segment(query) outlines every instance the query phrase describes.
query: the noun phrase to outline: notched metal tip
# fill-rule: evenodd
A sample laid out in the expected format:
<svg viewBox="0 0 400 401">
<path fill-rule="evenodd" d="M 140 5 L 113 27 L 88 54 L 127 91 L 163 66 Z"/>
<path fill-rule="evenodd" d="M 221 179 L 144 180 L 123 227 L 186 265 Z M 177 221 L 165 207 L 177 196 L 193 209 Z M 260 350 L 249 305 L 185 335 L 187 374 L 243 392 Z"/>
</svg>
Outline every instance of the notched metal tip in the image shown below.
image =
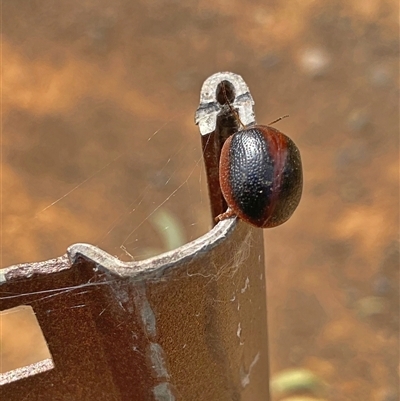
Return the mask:
<svg viewBox="0 0 400 401">
<path fill-rule="evenodd" d="M 230 72 L 219 72 L 209 77 L 203 84 L 200 94 L 200 103 L 195 115 L 195 121 L 199 128 L 202 139 L 203 155 L 208 183 L 210 202 L 211 202 L 212 224 L 215 224 L 215 218 L 227 210 L 227 205 L 220 189 L 219 176 L 219 160 L 223 144 L 226 139 L 240 129 L 239 121 L 245 126 L 255 125 L 254 102 L 247 85 L 241 76 Z"/>
<path fill-rule="evenodd" d="M 255 124 L 254 102 L 247 85 L 241 76 L 230 72 L 220 72 L 211 76 L 203 83 L 200 94 L 200 103 L 195 115 L 195 121 L 199 128 L 201 135 L 209 135 L 217 129 L 218 118 L 222 112 L 226 109 L 223 96 L 221 100 L 221 84 L 225 82 L 231 88 L 233 96 L 228 99 L 233 108 L 237 110 L 240 119 L 245 126 Z"/>
</svg>

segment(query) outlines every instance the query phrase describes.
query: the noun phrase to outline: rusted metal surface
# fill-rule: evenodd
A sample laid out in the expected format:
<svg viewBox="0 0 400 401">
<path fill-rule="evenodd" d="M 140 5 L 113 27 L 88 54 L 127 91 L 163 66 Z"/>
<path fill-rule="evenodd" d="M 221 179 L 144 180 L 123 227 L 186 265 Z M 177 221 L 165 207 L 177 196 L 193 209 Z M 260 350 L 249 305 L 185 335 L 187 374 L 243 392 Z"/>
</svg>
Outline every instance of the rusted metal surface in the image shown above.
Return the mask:
<svg viewBox="0 0 400 401">
<path fill-rule="evenodd" d="M 240 400 L 248 401 L 268 400 L 268 358 L 263 243 L 262 232 L 232 218 L 219 223 L 204 236 L 175 250 L 144 261 L 124 263 L 92 245 L 76 244 L 70 247 L 66 255 L 50 261 L 14 266 L 3 270 L 0 282 L 0 309 L 5 310 L 20 305 L 32 305 L 47 342 L 55 368 L 45 371 L 36 364 L 4 374 L 0 394 L 0 400 Z M 218 183 L 214 169 L 219 157 L 221 133 L 228 134 L 234 129 L 230 112 L 217 98 L 216 88 L 221 81 L 229 81 L 234 89 L 233 104 L 245 124 L 254 118 L 251 96 L 245 83 L 236 74 L 224 73 L 211 76 L 202 87 L 200 108 L 195 116 L 203 138 L 206 165 L 211 193 Z M 213 218 L 224 209 L 220 193 L 211 198 Z"/>
<path fill-rule="evenodd" d="M 234 73 L 227 72 L 212 75 L 203 84 L 200 97 L 200 105 L 196 112 L 195 120 L 199 127 L 200 131 L 209 190 L 211 210 L 214 225 L 214 218 L 225 211 L 227 207 L 226 203 L 222 195 L 219 182 L 219 160 L 222 146 L 225 140 L 239 128 L 237 116 L 233 116 L 231 110 L 234 109 L 238 114 L 242 123 L 246 126 L 255 123 L 255 117 L 253 108 L 254 103 L 248 87 L 242 78 Z M 231 107 L 228 106 L 226 100 L 229 100 Z M 225 84 L 225 91 L 221 86 Z M 227 95 L 228 99 L 224 99 Z"/>
</svg>

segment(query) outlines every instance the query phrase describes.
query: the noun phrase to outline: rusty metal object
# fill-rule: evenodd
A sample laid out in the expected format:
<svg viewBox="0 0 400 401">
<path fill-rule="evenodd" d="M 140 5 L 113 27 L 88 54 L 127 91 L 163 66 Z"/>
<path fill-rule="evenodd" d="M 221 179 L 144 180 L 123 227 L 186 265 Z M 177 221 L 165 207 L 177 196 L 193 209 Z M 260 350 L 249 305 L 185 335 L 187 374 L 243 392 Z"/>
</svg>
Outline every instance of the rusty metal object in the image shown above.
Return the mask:
<svg viewBox="0 0 400 401">
<path fill-rule="evenodd" d="M 48 344 L 54 366 L 35 364 L 0 375 L 0 400 L 19 400 L 219 400 L 268 401 L 268 360 L 263 241 L 262 231 L 231 218 L 219 223 L 204 236 L 175 250 L 144 261 L 125 263 L 91 245 L 77 243 L 68 249 L 67 255 L 45 262 L 18 265 L 4 269 L 0 278 L 0 310 L 22 305 L 32 306 Z M 254 118 L 253 103 L 246 85 L 239 76 L 229 73 L 219 73 L 205 81 L 201 94 L 201 104 L 195 116 L 202 135 L 210 192 L 219 185 L 214 171 L 221 144 L 220 135 L 229 135 L 234 129 L 233 115 L 217 98 L 219 82 L 228 81 L 232 86 L 232 102 L 244 124 Z M 216 197 L 210 194 L 213 218 L 223 210 L 220 192 Z"/>
<path fill-rule="evenodd" d="M 195 120 L 198 125 L 200 131 L 209 190 L 209 194 L 211 203 L 212 222 L 215 223 L 214 218 L 225 211 L 227 207 L 220 188 L 219 177 L 219 162 L 222 146 L 225 140 L 239 129 L 237 116 L 232 116 L 232 109 L 236 111 L 242 123 L 246 126 L 251 125 L 255 123 L 255 117 L 253 108 L 254 102 L 248 87 L 241 76 L 228 72 L 214 74 L 205 81 L 201 89 L 200 104 L 196 112 Z M 228 107 L 226 100 L 229 100 L 231 107 Z M 225 90 L 224 92 L 221 85 L 225 85 Z M 224 99 L 226 95 L 229 99 Z"/>
</svg>

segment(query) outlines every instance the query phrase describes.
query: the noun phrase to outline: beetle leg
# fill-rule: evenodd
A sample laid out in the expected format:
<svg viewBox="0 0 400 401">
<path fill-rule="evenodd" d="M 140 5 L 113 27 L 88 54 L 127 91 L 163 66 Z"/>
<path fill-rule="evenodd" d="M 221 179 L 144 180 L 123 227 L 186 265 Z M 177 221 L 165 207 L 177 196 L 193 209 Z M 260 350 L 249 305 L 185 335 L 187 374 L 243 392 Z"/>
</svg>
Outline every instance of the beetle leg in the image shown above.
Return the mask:
<svg viewBox="0 0 400 401">
<path fill-rule="evenodd" d="M 218 222 L 222 220 L 224 220 L 231 217 L 235 217 L 236 215 L 232 209 L 228 208 L 225 213 L 219 214 L 216 218 L 215 216 L 215 221 Z"/>
</svg>

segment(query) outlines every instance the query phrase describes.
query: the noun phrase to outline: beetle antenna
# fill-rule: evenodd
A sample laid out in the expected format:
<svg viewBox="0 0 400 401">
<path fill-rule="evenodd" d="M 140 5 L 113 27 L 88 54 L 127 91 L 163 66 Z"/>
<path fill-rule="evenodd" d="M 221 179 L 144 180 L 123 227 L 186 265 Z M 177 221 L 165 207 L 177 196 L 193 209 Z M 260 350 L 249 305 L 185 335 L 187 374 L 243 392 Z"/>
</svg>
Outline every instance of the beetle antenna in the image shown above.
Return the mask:
<svg viewBox="0 0 400 401">
<path fill-rule="evenodd" d="M 269 123 L 268 125 L 272 125 L 290 116 L 289 115 L 289 114 L 282 116 L 275 120 Z"/>
</svg>

